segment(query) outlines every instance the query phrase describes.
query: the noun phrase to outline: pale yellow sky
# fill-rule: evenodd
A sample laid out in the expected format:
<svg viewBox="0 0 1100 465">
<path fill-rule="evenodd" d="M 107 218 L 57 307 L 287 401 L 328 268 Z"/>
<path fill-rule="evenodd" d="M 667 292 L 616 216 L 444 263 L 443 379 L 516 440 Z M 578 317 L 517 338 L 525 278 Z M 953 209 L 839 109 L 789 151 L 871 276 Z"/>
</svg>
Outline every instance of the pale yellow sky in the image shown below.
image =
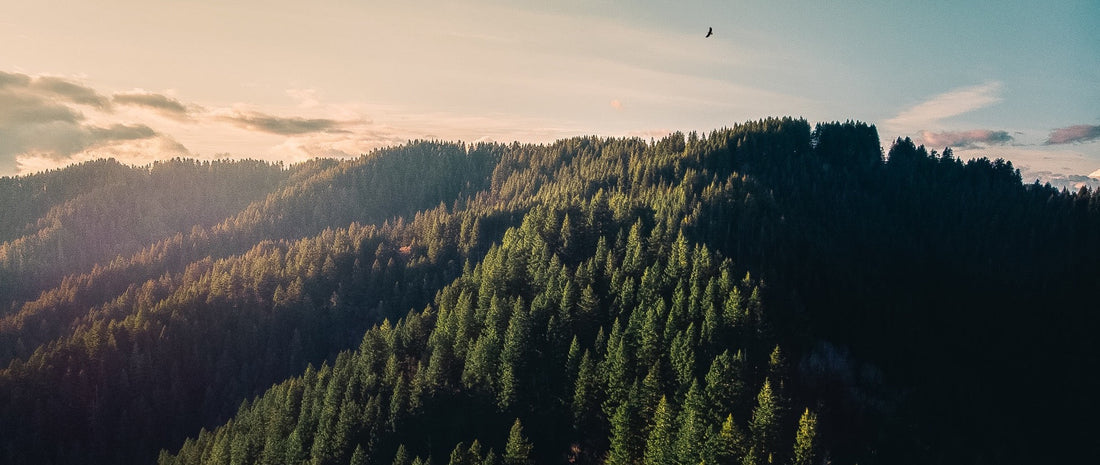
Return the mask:
<svg viewBox="0 0 1100 465">
<path fill-rule="evenodd" d="M 1001 11 L 937 1 L 918 9 L 906 2 L 811 4 L 788 2 L 561 1 L 387 2 L 361 1 L 147 1 L 61 2 L 9 2 L 0 23 L 0 71 L 11 77 L 0 93 L 0 139 L 0 175 L 23 173 L 109 155 L 134 164 L 177 154 L 203 158 L 244 156 L 292 162 L 315 156 L 349 156 L 414 138 L 543 142 L 580 134 L 619 136 L 713 129 L 745 120 L 787 115 L 818 121 L 856 119 L 878 124 L 884 143 L 900 136 L 955 143 L 961 156 L 1011 156 L 1019 167 L 1056 174 L 1083 175 L 1100 168 L 1100 135 L 1048 146 L 1054 130 L 1077 126 L 1100 127 L 1100 6 L 1085 1 L 1053 6 L 1018 0 Z M 99 106 L 76 100 L 58 81 L 86 90 L 107 103 Z M 701 37 L 714 26 L 714 37 Z"/>
</svg>

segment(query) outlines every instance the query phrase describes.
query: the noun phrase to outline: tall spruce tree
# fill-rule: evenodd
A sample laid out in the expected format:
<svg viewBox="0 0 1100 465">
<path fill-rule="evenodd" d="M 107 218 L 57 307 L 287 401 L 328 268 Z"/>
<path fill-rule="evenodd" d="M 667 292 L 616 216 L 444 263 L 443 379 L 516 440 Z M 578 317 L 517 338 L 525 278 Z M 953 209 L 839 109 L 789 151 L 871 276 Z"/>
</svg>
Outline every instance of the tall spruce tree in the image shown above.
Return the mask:
<svg viewBox="0 0 1100 465">
<path fill-rule="evenodd" d="M 674 448 L 675 442 L 676 426 L 675 417 L 668 402 L 666 396 L 662 396 L 655 410 L 649 434 L 647 438 L 643 460 L 644 465 L 662 465 L 674 463 L 676 452 Z"/>
<path fill-rule="evenodd" d="M 795 440 L 792 465 L 812 465 L 816 462 L 817 454 L 817 415 L 807 408 L 800 417 L 799 424 L 799 428 Z"/>
<path fill-rule="evenodd" d="M 523 432 L 523 428 L 519 419 L 517 418 L 510 429 L 503 456 L 502 457 L 504 465 L 527 465 L 531 463 L 531 457 L 533 446 L 528 440 Z"/>
</svg>

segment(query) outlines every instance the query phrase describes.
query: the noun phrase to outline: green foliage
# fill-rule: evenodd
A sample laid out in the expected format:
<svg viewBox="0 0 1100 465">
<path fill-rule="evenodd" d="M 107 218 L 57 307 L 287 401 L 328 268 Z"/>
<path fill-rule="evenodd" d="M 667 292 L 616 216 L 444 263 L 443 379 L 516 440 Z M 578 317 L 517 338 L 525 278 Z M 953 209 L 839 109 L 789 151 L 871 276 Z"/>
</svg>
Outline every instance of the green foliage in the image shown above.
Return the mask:
<svg viewBox="0 0 1100 465">
<path fill-rule="evenodd" d="M 522 425 L 517 417 L 510 430 L 504 450 L 502 460 L 505 465 L 526 465 L 530 463 L 533 446 L 524 435 Z"/>
<path fill-rule="evenodd" d="M 345 161 L 320 160 L 290 167 L 251 162 L 200 163 L 179 161 L 141 169 L 101 162 L 0 183 L 0 285 L 0 462 L 19 463 L 377 463 L 522 463 L 687 463 L 864 462 L 1007 461 L 1040 457 L 1029 444 L 1058 444 L 1071 424 L 1016 441 L 1049 411 L 1021 401 L 1056 375 L 1064 388 L 1049 410 L 1070 411 L 1092 393 L 1086 380 L 1097 320 L 1080 312 L 1100 282 L 1090 270 L 1100 259 L 1100 195 L 1023 185 L 1010 163 L 978 160 L 966 163 L 899 139 L 884 160 L 874 127 L 857 123 L 810 124 L 786 117 L 746 123 L 705 134 L 674 134 L 657 141 L 581 137 L 546 145 L 414 142 Z M 1044 348 L 1073 346 L 1054 357 Z"/>
<path fill-rule="evenodd" d="M 722 464 L 740 464 L 746 457 L 747 449 L 746 451 L 747 441 L 743 432 L 734 421 L 731 413 L 726 417 L 717 433 L 712 435 L 710 444 L 708 446 L 709 451 L 713 454 L 713 463 Z"/>
<path fill-rule="evenodd" d="M 640 430 L 637 408 L 634 404 L 633 400 L 628 398 L 619 404 L 611 419 L 610 446 L 605 463 L 609 465 L 622 465 L 635 463 L 639 458 L 642 444 L 639 436 Z"/>
<path fill-rule="evenodd" d="M 653 419 L 646 442 L 643 463 L 647 465 L 661 465 L 674 463 L 675 457 L 674 441 L 676 436 L 675 425 L 675 417 L 667 400 L 667 396 L 662 396 L 656 408 Z"/>
<path fill-rule="evenodd" d="M 792 465 L 812 465 L 816 463 L 817 445 L 817 415 L 807 408 L 800 417 L 798 430 L 794 446 Z"/>
<path fill-rule="evenodd" d="M 407 449 L 403 443 L 397 449 L 395 453 L 393 458 L 392 465 L 408 465 L 412 462 L 408 455 Z"/>
</svg>

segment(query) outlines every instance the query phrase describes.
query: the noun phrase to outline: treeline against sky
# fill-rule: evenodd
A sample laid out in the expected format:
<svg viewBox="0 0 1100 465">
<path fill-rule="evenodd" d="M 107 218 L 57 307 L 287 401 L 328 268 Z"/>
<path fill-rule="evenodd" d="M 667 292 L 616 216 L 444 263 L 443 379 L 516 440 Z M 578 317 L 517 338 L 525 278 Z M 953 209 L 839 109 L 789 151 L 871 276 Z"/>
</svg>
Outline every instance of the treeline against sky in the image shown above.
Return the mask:
<svg viewBox="0 0 1100 465">
<path fill-rule="evenodd" d="M 1085 372 L 1095 364 L 1096 315 L 1086 309 L 1100 281 L 1100 194 L 1023 184 L 1010 163 L 983 159 L 966 162 L 898 139 L 884 158 L 875 128 L 858 122 L 818 124 L 787 118 L 745 123 L 704 135 L 676 133 L 660 140 L 575 138 L 547 145 L 414 142 L 347 161 L 319 160 L 289 167 L 251 161 L 206 163 L 177 160 L 138 169 L 103 160 L 27 177 L 0 179 L 0 362 L 0 462 L 9 463 L 555 463 L 886 463 L 1005 462 L 1068 456 L 1088 441 L 1083 421 L 1066 414 L 1085 405 L 1097 386 Z"/>
</svg>

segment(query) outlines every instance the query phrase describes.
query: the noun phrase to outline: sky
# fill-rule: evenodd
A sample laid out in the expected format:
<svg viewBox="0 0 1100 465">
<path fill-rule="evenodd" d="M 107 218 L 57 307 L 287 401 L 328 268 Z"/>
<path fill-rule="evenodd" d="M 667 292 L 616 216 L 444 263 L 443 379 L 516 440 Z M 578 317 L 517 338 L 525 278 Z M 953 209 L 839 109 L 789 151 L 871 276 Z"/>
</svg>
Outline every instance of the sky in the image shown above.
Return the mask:
<svg viewBox="0 0 1100 465">
<path fill-rule="evenodd" d="M 112 0 L 85 2 L 42 0 L 32 2 L 6 1 L 0 20 L 0 176 L 21 175 L 106 156 L 137 165 L 179 156 L 200 159 L 251 158 L 292 163 L 315 157 L 350 157 L 414 139 L 543 143 L 579 135 L 657 138 L 674 131 L 707 131 L 769 116 L 795 116 L 815 122 L 857 120 L 875 124 L 885 146 L 902 136 L 940 151 L 950 145 L 960 158 L 1007 158 L 1030 180 L 1098 185 L 1100 177 L 1100 1 L 1023 1 L 699 1 L 470 1 L 276 0 L 194 1 Z"/>
</svg>

